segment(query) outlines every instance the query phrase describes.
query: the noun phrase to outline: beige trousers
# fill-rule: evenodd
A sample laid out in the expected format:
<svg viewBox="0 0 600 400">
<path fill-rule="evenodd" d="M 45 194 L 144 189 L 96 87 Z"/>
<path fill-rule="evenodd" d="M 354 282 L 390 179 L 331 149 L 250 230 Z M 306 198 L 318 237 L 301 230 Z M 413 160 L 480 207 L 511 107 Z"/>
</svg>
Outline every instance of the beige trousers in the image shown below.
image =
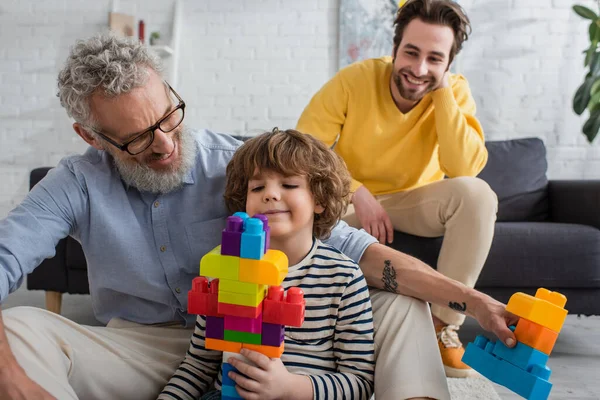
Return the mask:
<svg viewBox="0 0 600 400">
<path fill-rule="evenodd" d="M 140 325 L 120 320 L 112 320 L 108 327 L 81 326 L 65 318 L 42 309 L 30 307 L 15 307 L 2 312 L 9 343 L 19 363 L 31 378 L 60 400 L 80 399 L 85 400 L 148 400 L 156 398 L 182 360 L 188 348 L 193 330 L 175 327 L 157 327 Z M 372 294 L 374 313 L 377 360 L 375 390 L 377 400 L 395 400 L 418 396 L 425 396 L 445 400 L 450 398 L 444 373 L 438 352 L 429 309 L 424 301 L 375 290 Z"/>
<path fill-rule="evenodd" d="M 493 238 L 497 209 L 497 197 L 488 184 L 479 178 L 461 177 L 440 181 L 411 190 L 375 197 L 387 212 L 395 229 L 413 235 L 425 237 L 444 237 L 436 269 L 444 275 L 471 287 L 475 285 L 489 252 Z M 433 315 L 448 324 L 462 325 L 465 316 L 454 311 L 447 306 L 434 304 L 432 308 Z M 351 205 L 343 219 L 351 226 L 362 227 Z"/>
</svg>

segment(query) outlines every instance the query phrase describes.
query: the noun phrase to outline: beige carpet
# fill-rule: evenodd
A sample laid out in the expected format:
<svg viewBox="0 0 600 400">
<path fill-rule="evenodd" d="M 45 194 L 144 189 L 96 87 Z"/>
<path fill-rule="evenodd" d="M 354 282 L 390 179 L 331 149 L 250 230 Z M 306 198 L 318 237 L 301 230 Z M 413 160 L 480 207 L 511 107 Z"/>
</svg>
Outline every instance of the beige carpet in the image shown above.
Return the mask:
<svg viewBox="0 0 600 400">
<path fill-rule="evenodd" d="M 452 378 L 448 378 L 448 384 L 452 400 L 501 400 L 490 381 L 482 377 L 475 377 L 473 378 L 462 379 Z"/>
</svg>

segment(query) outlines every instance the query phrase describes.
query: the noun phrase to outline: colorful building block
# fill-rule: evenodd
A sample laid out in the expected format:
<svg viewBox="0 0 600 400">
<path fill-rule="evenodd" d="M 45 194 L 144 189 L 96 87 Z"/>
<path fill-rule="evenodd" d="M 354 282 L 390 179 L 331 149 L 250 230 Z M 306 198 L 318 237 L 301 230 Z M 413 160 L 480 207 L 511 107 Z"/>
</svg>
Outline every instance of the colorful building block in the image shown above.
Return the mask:
<svg viewBox="0 0 600 400">
<path fill-rule="evenodd" d="M 238 216 L 228 216 L 226 223 L 226 228 L 222 231 L 221 250 L 221 255 L 226 255 L 240 257 L 240 252 L 241 238 L 243 227 L 243 219 Z"/>
<path fill-rule="evenodd" d="M 192 288 L 188 293 L 188 313 L 193 314 L 197 314 L 209 316 L 219 316 L 218 309 L 218 287 L 219 283 L 217 278 L 210 283 L 206 277 L 195 277 L 192 282 Z"/>
<path fill-rule="evenodd" d="M 260 219 L 263 223 L 263 229 L 265 232 L 265 243 L 264 252 L 266 253 L 267 251 L 270 247 L 270 228 L 268 224 L 268 219 L 266 215 L 258 214 L 257 214 L 252 217 L 255 218 Z"/>
<path fill-rule="evenodd" d="M 206 316 L 206 324 L 205 337 L 210 338 L 224 340 L 224 321 L 223 317 L 216 317 Z"/>
<path fill-rule="evenodd" d="M 258 352 L 267 356 L 271 358 L 280 358 L 282 354 L 284 349 L 284 345 L 283 343 L 278 347 L 273 346 L 259 345 L 243 343 L 241 347 Z"/>
<path fill-rule="evenodd" d="M 218 303 L 217 307 L 219 314 L 226 315 L 236 316 L 237 317 L 254 318 L 258 317 L 262 312 L 262 303 L 255 307 L 244 306 L 232 304 L 222 303 Z"/>
<path fill-rule="evenodd" d="M 275 324 L 279 324 L 289 326 L 299 327 L 304 323 L 305 307 L 304 292 L 299 288 L 295 287 L 289 288 L 284 300 L 284 289 L 280 286 L 273 286 L 269 288 L 267 297 L 264 301 L 263 308 L 263 322 Z"/>
<path fill-rule="evenodd" d="M 257 333 L 243 332 L 231 330 L 224 330 L 224 340 L 234 342 L 253 344 L 257 344 L 258 345 L 262 344 L 261 337 L 261 333 Z"/>
<path fill-rule="evenodd" d="M 266 291 L 267 285 L 263 286 L 263 290 L 254 294 L 234 293 L 230 292 L 226 292 L 221 289 L 218 294 L 218 299 L 219 303 L 224 303 L 245 306 L 253 307 L 257 307 L 264 299 L 266 295 Z"/>
<path fill-rule="evenodd" d="M 288 272 L 288 259 L 285 253 L 277 250 L 269 249 L 260 260 L 241 258 L 239 268 L 239 281 L 250 283 L 264 284 L 274 286 L 280 286 Z"/>
<path fill-rule="evenodd" d="M 261 284 L 244 282 L 237 280 L 220 279 L 219 289 L 226 292 L 237 293 L 255 295 L 262 292 L 266 292 L 267 288 L 267 285 Z"/>
<path fill-rule="evenodd" d="M 248 318 L 232 316 L 228 315 L 224 316 L 224 329 L 229 330 L 233 330 L 243 332 L 256 333 L 260 333 L 263 331 L 262 322 L 262 312 L 258 317 L 254 318 Z"/>
<path fill-rule="evenodd" d="M 269 346 L 279 347 L 284 341 L 285 337 L 284 335 L 285 331 L 285 326 L 278 324 L 262 323 L 262 329 L 261 344 Z"/>
<path fill-rule="evenodd" d="M 479 334 L 474 343 L 469 343 L 461 360 L 492 381 L 506 387 L 516 393 L 530 400 L 546 400 L 552 388 L 552 384 L 548 381 L 550 374 L 549 368 L 544 365 L 532 365 L 530 371 L 524 370 L 506 361 L 494 356 L 491 351 L 494 347 L 489 340 Z"/>
<path fill-rule="evenodd" d="M 230 352 L 239 353 L 242 347 L 242 343 L 230 342 L 224 340 L 209 338 L 205 338 L 205 348 L 225 352 Z"/>
<path fill-rule="evenodd" d="M 550 355 L 558 337 L 558 332 L 555 332 L 543 326 L 522 318 L 517 323 L 514 333 L 518 341 L 542 352 L 548 355 Z"/>
<path fill-rule="evenodd" d="M 214 278 L 218 278 L 234 280 L 239 280 L 239 269 L 240 257 L 221 255 L 221 246 L 217 246 L 203 257 L 202 258 L 200 264 L 200 275 Z"/>
<path fill-rule="evenodd" d="M 536 293 L 535 297 L 519 292 L 512 295 L 507 305 L 506 310 L 520 317 L 543 326 L 555 332 L 560 332 L 568 312 L 564 307 L 566 303 L 566 297 L 560 293 L 547 290 L 543 288 L 539 288 Z"/>
<path fill-rule="evenodd" d="M 260 219 L 252 218 L 244 220 L 244 230 L 241 237 L 240 258 L 246 258 L 260 260 L 265 253 L 265 232 L 263 228 L 263 223 Z"/>
<path fill-rule="evenodd" d="M 524 370 L 528 370 L 535 365 L 546 365 L 549 357 L 548 355 L 537 350 L 523 343 L 517 342 L 514 348 L 509 348 L 500 341 L 496 341 L 494 345 L 493 352 L 495 356 L 504 360 Z"/>
<path fill-rule="evenodd" d="M 242 399 L 242 398 L 237 392 L 234 386 L 223 385 L 221 389 L 221 399 Z"/>
</svg>

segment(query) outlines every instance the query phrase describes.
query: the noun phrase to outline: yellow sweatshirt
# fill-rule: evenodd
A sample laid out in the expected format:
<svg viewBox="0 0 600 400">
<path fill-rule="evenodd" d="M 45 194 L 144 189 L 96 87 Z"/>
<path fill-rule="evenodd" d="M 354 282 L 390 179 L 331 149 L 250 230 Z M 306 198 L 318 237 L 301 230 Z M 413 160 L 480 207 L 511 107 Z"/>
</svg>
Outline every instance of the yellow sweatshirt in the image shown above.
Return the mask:
<svg viewBox="0 0 600 400">
<path fill-rule="evenodd" d="M 448 177 L 475 176 L 482 170 L 487 161 L 483 130 L 475 116 L 476 107 L 466 80 L 462 75 L 449 75 L 450 87 L 435 90 L 427 94 L 416 106 L 404 115 L 396 106 L 390 92 L 390 79 L 393 65 L 390 56 L 355 63 L 341 70 L 315 94 L 298 121 L 297 130 L 313 135 L 331 147 L 340 135 L 335 150 L 345 161 L 353 178 L 352 192 L 363 184 L 374 196 L 416 188 Z"/>
</svg>

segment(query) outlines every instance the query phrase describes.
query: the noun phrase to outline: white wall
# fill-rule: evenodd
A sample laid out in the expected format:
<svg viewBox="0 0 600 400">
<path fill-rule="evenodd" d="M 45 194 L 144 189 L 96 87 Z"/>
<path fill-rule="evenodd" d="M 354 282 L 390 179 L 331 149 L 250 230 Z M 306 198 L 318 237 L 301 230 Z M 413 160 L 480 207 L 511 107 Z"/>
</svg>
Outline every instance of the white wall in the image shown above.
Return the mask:
<svg viewBox="0 0 600 400">
<path fill-rule="evenodd" d="M 183 0 L 182 40 L 177 90 L 189 106 L 186 121 L 190 126 L 205 127 L 224 132 L 252 133 L 275 126 L 291 128 L 310 97 L 337 69 L 337 33 L 339 0 Z M 575 116 L 571 109 L 571 97 L 583 77 L 582 51 L 587 45 L 587 27 L 570 9 L 575 0 L 461 0 L 471 17 L 474 31 L 464 50 L 459 67 L 469 80 L 479 108 L 479 116 L 489 139 L 537 136 L 544 138 L 548 148 L 549 178 L 600 178 L 600 140 L 590 147 L 580 131 L 584 118 Z M 29 171 L 36 166 L 55 165 L 63 155 L 84 151 L 85 145 L 72 130 L 70 122 L 55 96 L 57 75 L 72 43 L 105 28 L 111 1 L 61 0 L 1 0 L 0 5 L 0 217 L 5 216 L 27 193 Z M 119 0 L 119 10 L 146 21 L 146 35 L 155 30 L 170 33 L 173 2 L 168 0 Z M 582 4 L 595 5 L 591 0 L 582 0 Z"/>
</svg>

